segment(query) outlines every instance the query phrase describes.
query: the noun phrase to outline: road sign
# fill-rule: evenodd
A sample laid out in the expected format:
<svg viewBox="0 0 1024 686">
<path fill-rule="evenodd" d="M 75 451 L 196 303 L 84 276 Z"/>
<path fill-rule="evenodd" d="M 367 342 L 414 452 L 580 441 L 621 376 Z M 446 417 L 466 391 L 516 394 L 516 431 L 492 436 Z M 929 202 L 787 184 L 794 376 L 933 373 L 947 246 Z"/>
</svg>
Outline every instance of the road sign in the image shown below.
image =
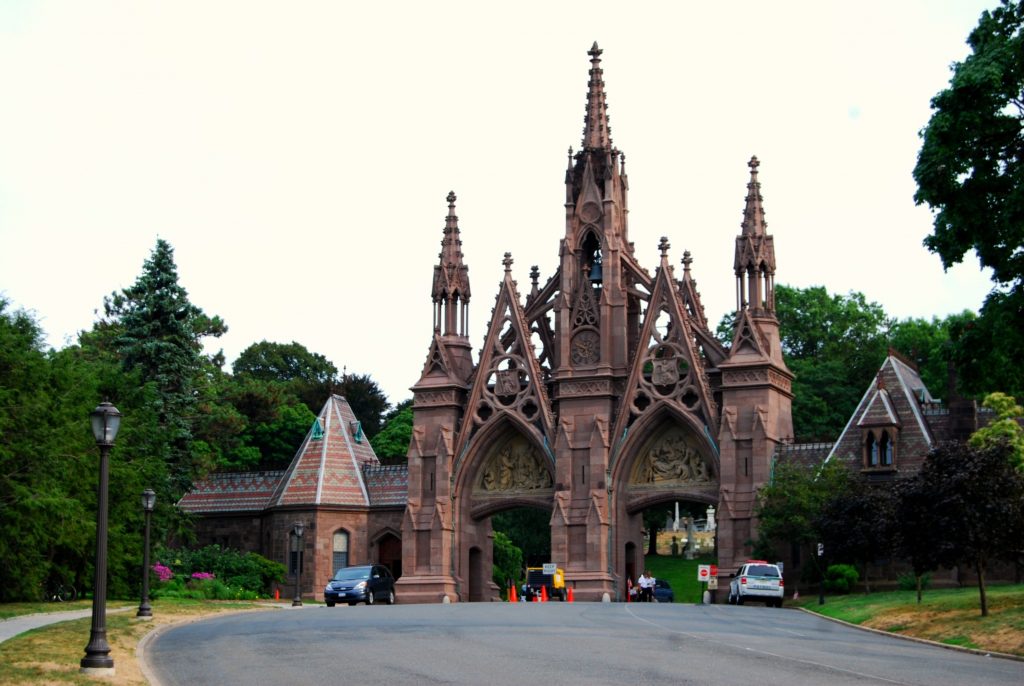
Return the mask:
<svg viewBox="0 0 1024 686">
<path fill-rule="evenodd" d="M 544 575 L 555 575 L 557 568 L 557 563 L 544 563 L 542 567 L 542 571 Z"/>
<path fill-rule="evenodd" d="M 698 581 L 703 582 L 707 582 L 711 576 L 711 565 L 698 565 Z"/>
<path fill-rule="evenodd" d="M 718 590 L 718 581 L 717 577 L 711 577 L 708 581 L 707 590 Z"/>
</svg>

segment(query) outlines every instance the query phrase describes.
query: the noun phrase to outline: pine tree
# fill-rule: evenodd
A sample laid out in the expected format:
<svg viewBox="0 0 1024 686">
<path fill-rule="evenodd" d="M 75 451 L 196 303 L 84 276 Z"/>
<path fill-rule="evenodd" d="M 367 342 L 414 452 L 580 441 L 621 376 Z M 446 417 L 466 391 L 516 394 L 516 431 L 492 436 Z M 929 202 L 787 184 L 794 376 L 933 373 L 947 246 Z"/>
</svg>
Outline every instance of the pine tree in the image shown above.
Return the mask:
<svg viewBox="0 0 1024 686">
<path fill-rule="evenodd" d="M 213 465 L 203 464 L 192 451 L 193 430 L 198 411 L 197 402 L 205 366 L 212 362 L 202 354 L 202 339 L 208 336 L 220 336 L 228 329 L 219 317 L 210 317 L 189 301 L 187 291 L 179 284 L 172 246 L 160 238 L 134 285 L 105 300 L 106 323 L 119 328 L 114 343 L 126 371 L 139 370 L 144 382 L 153 384 L 156 390 L 154 408 L 165 443 L 166 455 L 177 490 L 183 491 L 189 487 L 193 479 Z"/>
</svg>

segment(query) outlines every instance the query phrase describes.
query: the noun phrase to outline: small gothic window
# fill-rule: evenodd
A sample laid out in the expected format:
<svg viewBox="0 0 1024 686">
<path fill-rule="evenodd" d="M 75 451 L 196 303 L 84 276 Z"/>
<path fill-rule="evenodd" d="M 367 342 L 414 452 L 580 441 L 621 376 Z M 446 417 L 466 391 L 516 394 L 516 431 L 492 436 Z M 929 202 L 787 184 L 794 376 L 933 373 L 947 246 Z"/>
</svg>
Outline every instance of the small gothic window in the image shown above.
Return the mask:
<svg viewBox="0 0 1024 686">
<path fill-rule="evenodd" d="M 880 461 L 882 466 L 893 466 L 893 445 L 888 431 L 883 431 L 879 444 Z"/>
<path fill-rule="evenodd" d="M 363 439 L 363 432 L 361 426 L 361 422 L 357 421 L 352 421 L 351 424 L 352 433 L 356 442 L 361 443 Z"/>
<path fill-rule="evenodd" d="M 349 536 L 347 532 L 342 530 L 334 533 L 333 538 L 333 548 L 332 563 L 333 573 L 348 566 L 348 556 Z"/>
<path fill-rule="evenodd" d="M 311 440 L 319 440 L 323 438 L 324 434 L 323 428 L 321 424 L 318 418 L 314 420 L 312 427 Z"/>
<path fill-rule="evenodd" d="M 865 455 L 868 468 L 869 467 L 877 467 L 879 464 L 879 446 L 873 433 L 869 432 L 867 435 L 865 445 Z"/>
</svg>

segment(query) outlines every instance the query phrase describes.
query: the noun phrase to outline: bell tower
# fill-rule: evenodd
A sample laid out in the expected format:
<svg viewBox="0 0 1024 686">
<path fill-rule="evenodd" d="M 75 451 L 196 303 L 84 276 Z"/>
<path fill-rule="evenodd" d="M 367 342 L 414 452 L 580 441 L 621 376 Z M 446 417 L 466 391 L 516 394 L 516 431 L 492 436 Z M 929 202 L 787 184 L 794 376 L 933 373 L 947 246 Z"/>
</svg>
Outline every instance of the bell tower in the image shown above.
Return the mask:
<svg viewBox="0 0 1024 686">
<path fill-rule="evenodd" d="M 609 554 L 608 477 L 610 450 L 609 433 L 614 420 L 616 397 L 629 373 L 631 346 L 635 346 L 640 306 L 636 298 L 627 294 L 631 278 L 622 263 L 632 259 L 633 247 L 628 240 L 628 184 L 624 155 L 613 146 L 601 59 L 602 51 L 595 42 L 588 52 L 591 61 L 581 147 L 575 155 L 570 147 L 565 180 L 565 233 L 560 243 L 559 294 L 554 304 L 554 353 L 552 361 L 552 399 L 559 421 L 556 440 L 556 505 L 552 520 L 552 560 L 567 560 L 576 583 L 598 589 L 607 589 L 612 581 L 607 572 Z"/>
<path fill-rule="evenodd" d="M 736 279 L 736 309 L 734 335 L 728 358 L 719 365 L 721 372 L 722 415 L 720 434 L 721 483 L 718 538 L 719 566 L 724 569 L 734 569 L 749 551 L 748 542 L 757 532 L 754 509 L 757 490 L 769 479 L 771 458 L 781 443 L 791 442 L 793 435 L 791 409 L 793 376 L 783 360 L 778 320 L 775 315 L 774 283 L 776 266 L 773 237 L 767 233 L 758 172 L 760 163 L 755 155 L 749 162 L 750 175 L 741 231 L 736 240 L 734 267 Z"/>
</svg>

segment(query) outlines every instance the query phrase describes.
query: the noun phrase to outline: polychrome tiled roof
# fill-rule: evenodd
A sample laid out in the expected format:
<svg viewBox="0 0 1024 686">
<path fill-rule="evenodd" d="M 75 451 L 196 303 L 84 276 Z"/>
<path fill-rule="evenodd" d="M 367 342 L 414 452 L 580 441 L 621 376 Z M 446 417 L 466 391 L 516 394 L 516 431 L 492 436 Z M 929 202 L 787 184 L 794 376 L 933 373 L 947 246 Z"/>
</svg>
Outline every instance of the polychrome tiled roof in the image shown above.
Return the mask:
<svg viewBox="0 0 1024 686">
<path fill-rule="evenodd" d="M 407 500 L 408 480 L 408 465 L 403 464 L 399 465 L 366 465 L 363 472 L 370 499 L 371 506 L 405 506 Z"/>
<path fill-rule="evenodd" d="M 280 470 L 274 471 L 240 472 L 212 474 L 195 484 L 192 489 L 181 498 L 178 505 L 184 512 L 197 513 L 258 512 L 266 508 L 285 471 Z"/>
<path fill-rule="evenodd" d="M 318 415 L 322 436 L 311 427 L 271 499 L 270 506 L 321 505 L 370 506 L 370 498 L 362 476 L 363 466 L 378 466 L 379 462 L 368 440 L 364 435 L 351 408 L 343 396 L 331 395 Z"/>
</svg>

